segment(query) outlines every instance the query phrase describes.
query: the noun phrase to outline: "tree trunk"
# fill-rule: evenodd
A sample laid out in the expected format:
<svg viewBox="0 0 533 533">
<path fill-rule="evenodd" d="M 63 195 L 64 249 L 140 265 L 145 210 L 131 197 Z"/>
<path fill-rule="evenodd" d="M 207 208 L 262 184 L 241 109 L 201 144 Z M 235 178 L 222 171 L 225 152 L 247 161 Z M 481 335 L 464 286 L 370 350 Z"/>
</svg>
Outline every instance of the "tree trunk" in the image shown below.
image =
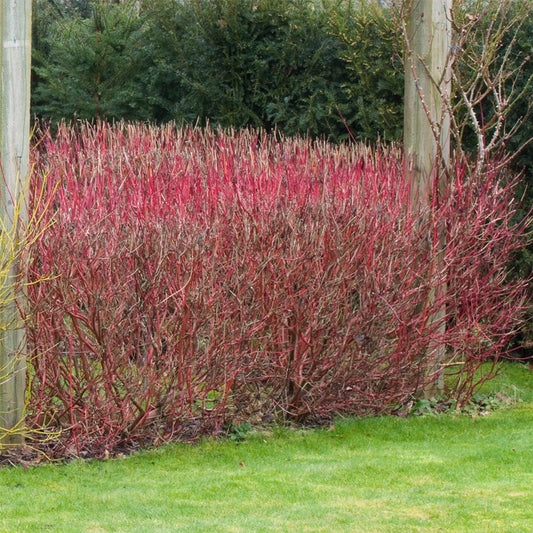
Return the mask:
<svg viewBox="0 0 533 533">
<path fill-rule="evenodd" d="M 439 200 L 432 195 L 438 194 L 445 177 L 445 168 L 449 165 L 450 149 L 450 120 L 448 109 L 451 86 L 451 78 L 447 69 L 451 42 L 451 8 L 452 0 L 412 0 L 405 38 L 406 47 L 405 70 L 404 145 L 411 182 L 411 196 L 414 210 Z M 426 396 L 432 396 L 443 388 L 443 378 L 441 370 L 445 346 L 437 341 L 428 354 L 427 375 L 435 378 L 425 391 Z M 440 308 L 431 318 L 432 325 L 438 325 L 440 334 L 444 332 L 445 324 L 445 308 Z M 429 235 L 427 241 L 432 250 L 438 250 L 432 259 L 437 263 L 445 243 L 441 241 L 435 244 L 433 235 Z M 429 296 L 429 306 L 433 306 L 436 299 L 446 290 L 446 286 L 437 286 Z M 436 189 L 433 181 L 438 179 Z"/>
<path fill-rule="evenodd" d="M 1 233 L 0 240 L 3 244 L 1 263 L 3 274 L 0 279 L 0 445 L 22 445 L 24 441 L 24 412 L 26 379 L 25 338 L 24 329 L 17 304 L 24 305 L 20 281 L 19 251 L 20 235 L 24 230 L 24 221 L 26 217 L 23 194 L 25 189 L 24 185 L 29 176 L 30 94 L 31 28 L 31 0 L 1 0 L 0 31 L 2 50 L 0 57 L 1 84 L 0 89 L 1 110 L 0 117 L 0 155 L 3 177 L 0 181 L 0 201 Z"/>
</svg>

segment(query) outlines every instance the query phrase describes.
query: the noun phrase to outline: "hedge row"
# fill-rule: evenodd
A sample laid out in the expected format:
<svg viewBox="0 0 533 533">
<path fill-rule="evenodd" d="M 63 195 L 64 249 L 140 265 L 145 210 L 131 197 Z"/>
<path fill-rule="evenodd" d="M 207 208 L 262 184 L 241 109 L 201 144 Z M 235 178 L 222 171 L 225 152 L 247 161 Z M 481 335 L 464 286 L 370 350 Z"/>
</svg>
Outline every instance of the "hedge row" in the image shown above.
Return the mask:
<svg viewBox="0 0 533 533">
<path fill-rule="evenodd" d="M 463 402 L 474 392 L 479 364 L 503 354 L 510 336 L 521 320 L 523 283 L 509 281 L 504 264 L 523 239 L 523 227 L 513 225 L 513 190 L 493 173 L 474 181 L 465 178 L 460 167 L 444 201 L 424 211 L 409 205 L 409 182 L 404 179 L 401 152 L 383 149 L 373 152 L 362 146 L 335 146 L 301 139 L 283 140 L 254 132 L 224 133 L 201 129 L 98 124 L 73 131 L 61 125 L 56 138 L 46 131 L 38 136 L 34 152 L 36 175 L 34 186 L 37 213 L 48 202 L 40 223 L 47 228 L 31 248 L 30 280 L 45 279 L 27 288 L 32 311 L 28 329 L 32 354 L 28 425 L 61 435 L 48 454 L 100 456 L 126 446 L 218 433 L 233 425 L 280 420 L 322 422 L 339 413 L 375 414 L 403 408 L 437 377 L 427 369 L 442 368 L 457 378 L 445 393 Z M 445 234 L 447 247 L 441 251 L 438 235 Z M 443 347 L 445 360 L 434 361 Z"/>
<path fill-rule="evenodd" d="M 356 138 L 393 140 L 401 135 L 403 78 L 397 30 L 385 12 L 371 6 L 356 8 L 342 2 L 335 8 L 312 1 L 286 0 L 196 0 L 192 2 L 152 0 L 148 2 L 94 3 L 89 17 L 65 12 L 61 17 L 43 0 L 36 11 L 34 42 L 35 85 L 32 100 L 33 111 L 41 118 L 118 119 L 164 122 L 170 121 L 240 127 L 274 128 L 287 135 L 299 133 L 338 139 L 348 138 L 348 128 Z"/>
</svg>

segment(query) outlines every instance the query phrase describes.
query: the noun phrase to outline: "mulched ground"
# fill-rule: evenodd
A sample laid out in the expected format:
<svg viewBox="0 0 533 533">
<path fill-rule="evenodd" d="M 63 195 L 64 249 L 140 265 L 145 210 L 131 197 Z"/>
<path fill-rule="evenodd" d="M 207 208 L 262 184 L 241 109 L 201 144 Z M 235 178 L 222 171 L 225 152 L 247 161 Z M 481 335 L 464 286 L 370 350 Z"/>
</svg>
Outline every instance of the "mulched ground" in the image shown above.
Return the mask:
<svg viewBox="0 0 533 533">
<path fill-rule="evenodd" d="M 32 466 L 36 466 L 47 461 L 46 455 L 42 452 L 33 448 L 25 446 L 21 448 L 6 449 L 0 450 L 0 467 L 9 466 L 22 466 L 22 468 L 26 470 Z"/>
</svg>

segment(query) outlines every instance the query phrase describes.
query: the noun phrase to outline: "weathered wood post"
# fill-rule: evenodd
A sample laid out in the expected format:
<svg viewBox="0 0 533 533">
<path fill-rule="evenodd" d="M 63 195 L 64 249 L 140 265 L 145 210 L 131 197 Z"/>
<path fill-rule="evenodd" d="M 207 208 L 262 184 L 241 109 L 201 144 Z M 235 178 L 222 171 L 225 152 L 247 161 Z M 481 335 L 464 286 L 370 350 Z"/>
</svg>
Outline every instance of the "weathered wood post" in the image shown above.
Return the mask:
<svg viewBox="0 0 533 533">
<path fill-rule="evenodd" d="M 452 0 L 413 0 L 407 26 L 407 46 L 405 70 L 404 142 L 406 153 L 413 163 L 412 184 L 413 199 L 424 201 L 430 199 L 433 172 L 442 172 L 441 166 L 449 162 L 450 152 L 450 118 L 446 110 L 451 88 L 451 78 L 446 70 L 451 46 L 451 10 Z"/>
<path fill-rule="evenodd" d="M 409 8 L 405 39 L 406 48 L 405 63 L 404 145 L 410 172 L 411 186 L 411 196 L 414 207 L 429 205 L 435 200 L 431 195 L 443 187 L 433 188 L 434 179 L 444 181 L 445 169 L 449 165 L 450 151 L 450 118 L 448 112 L 450 102 L 451 78 L 448 67 L 451 45 L 451 16 L 452 0 L 412 0 Z M 443 377 L 440 371 L 440 364 L 444 357 L 444 345 L 439 345 L 430 358 L 427 370 L 428 375 L 438 375 L 437 379 L 426 390 L 426 395 L 430 396 L 443 387 Z M 438 321 L 440 330 L 444 332 L 444 317 L 445 309 L 441 309 L 430 318 L 435 325 Z M 436 288 L 429 296 L 431 306 L 435 301 L 438 292 L 447 290 L 445 286 Z M 435 245 L 431 241 L 432 237 L 428 236 L 429 246 Z"/>
<path fill-rule="evenodd" d="M 0 0 L 0 40 L 2 47 L 0 55 L 0 159 L 2 170 L 0 178 L 0 226 L 2 247 L 0 287 L 2 302 L 0 313 L 0 445 L 18 446 L 24 444 L 23 426 L 26 381 L 25 334 L 14 299 L 23 297 L 22 290 L 17 295 L 15 282 L 19 275 L 18 253 L 20 225 L 26 216 L 22 196 L 29 173 L 31 31 L 31 0 Z"/>
</svg>

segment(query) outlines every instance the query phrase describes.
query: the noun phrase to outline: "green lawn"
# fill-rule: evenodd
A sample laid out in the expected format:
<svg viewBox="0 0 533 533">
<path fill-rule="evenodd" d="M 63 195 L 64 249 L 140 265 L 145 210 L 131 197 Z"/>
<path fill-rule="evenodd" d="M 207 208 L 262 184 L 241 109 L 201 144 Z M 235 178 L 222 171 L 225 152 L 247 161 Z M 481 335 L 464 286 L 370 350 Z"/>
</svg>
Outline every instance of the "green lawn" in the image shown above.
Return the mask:
<svg viewBox="0 0 533 533">
<path fill-rule="evenodd" d="M 120 459 L 103 462 L 78 462 L 29 468 L 5 468 L 0 471 L 0 532 L 49 532 L 351 532 L 533 532 L 533 374 L 527 366 L 507 363 L 501 376 L 486 386 L 486 391 L 501 391 L 523 402 L 476 418 L 449 414 L 402 419 L 390 417 L 339 420 L 330 429 L 301 431 L 282 430 L 248 434 L 243 442 L 209 440 L 194 446 L 178 444 Z"/>
</svg>

